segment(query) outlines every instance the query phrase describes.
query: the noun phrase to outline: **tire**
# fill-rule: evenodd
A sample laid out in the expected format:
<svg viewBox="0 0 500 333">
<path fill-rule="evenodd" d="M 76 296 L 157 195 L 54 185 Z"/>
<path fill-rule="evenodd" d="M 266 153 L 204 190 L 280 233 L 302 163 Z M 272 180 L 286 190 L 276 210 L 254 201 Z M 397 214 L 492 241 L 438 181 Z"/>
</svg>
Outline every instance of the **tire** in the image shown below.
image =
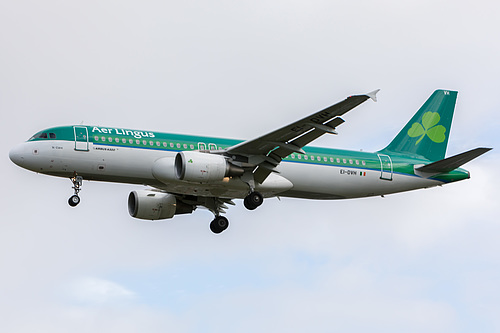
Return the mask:
<svg viewBox="0 0 500 333">
<path fill-rule="evenodd" d="M 223 216 L 217 216 L 210 224 L 210 228 L 213 233 L 218 234 L 227 229 L 229 225 L 229 223 L 228 219 Z"/>
<path fill-rule="evenodd" d="M 253 210 L 260 206 L 263 202 L 263 196 L 258 192 L 251 192 L 244 200 L 244 205 L 247 209 L 252 210 Z"/>
<path fill-rule="evenodd" d="M 68 203 L 71 207 L 75 207 L 76 206 L 80 203 L 80 199 L 79 196 L 75 195 L 74 195 L 69 198 Z"/>
<path fill-rule="evenodd" d="M 252 205 L 251 204 L 248 199 L 248 196 L 244 198 L 244 204 L 245 208 L 247 208 L 249 210 L 255 210 L 253 209 L 257 208 Z"/>
</svg>

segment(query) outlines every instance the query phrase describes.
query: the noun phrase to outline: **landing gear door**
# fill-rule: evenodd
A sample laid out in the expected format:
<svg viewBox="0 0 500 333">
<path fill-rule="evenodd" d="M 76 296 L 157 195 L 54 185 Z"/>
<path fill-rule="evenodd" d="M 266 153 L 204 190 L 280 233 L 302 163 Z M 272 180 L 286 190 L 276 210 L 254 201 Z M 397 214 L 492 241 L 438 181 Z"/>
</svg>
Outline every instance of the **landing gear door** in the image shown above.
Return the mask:
<svg viewBox="0 0 500 333">
<path fill-rule="evenodd" d="M 380 161 L 381 169 L 381 174 L 380 179 L 388 180 L 392 180 L 393 170 L 392 160 L 391 160 L 390 156 L 382 154 L 378 154 L 378 157 Z"/>
<path fill-rule="evenodd" d="M 75 147 L 75 150 L 80 151 L 89 151 L 88 144 L 88 131 L 87 127 L 81 126 L 74 126 Z"/>
</svg>

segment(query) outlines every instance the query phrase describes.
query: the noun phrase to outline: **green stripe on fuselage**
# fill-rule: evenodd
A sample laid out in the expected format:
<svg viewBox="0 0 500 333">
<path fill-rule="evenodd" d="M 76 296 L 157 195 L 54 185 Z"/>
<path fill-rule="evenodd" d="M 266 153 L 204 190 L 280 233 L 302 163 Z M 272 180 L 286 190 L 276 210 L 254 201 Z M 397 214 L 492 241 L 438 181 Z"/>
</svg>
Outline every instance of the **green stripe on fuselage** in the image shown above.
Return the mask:
<svg viewBox="0 0 500 333">
<path fill-rule="evenodd" d="M 87 127 L 89 142 L 96 145 L 117 146 L 121 147 L 169 151 L 178 151 L 208 149 L 225 149 L 242 142 L 241 140 L 219 138 L 134 130 L 109 127 L 76 125 L 76 127 Z M 308 146 L 303 148 L 306 154 L 302 155 L 296 153 L 287 157 L 284 161 L 296 163 L 335 166 L 341 168 L 380 171 L 380 161 L 376 153 L 374 153 Z M 46 129 L 36 134 L 28 141 L 62 140 L 67 141 L 74 141 L 74 126 L 62 126 Z M 413 165 L 418 164 L 428 164 L 429 160 L 412 158 L 401 154 L 390 154 L 393 166 L 393 173 L 415 176 Z M 448 173 L 431 177 L 437 181 L 450 182 L 468 178 L 468 173 L 461 168 Z M 55 133 L 55 139 L 39 137 L 43 133 Z"/>
</svg>

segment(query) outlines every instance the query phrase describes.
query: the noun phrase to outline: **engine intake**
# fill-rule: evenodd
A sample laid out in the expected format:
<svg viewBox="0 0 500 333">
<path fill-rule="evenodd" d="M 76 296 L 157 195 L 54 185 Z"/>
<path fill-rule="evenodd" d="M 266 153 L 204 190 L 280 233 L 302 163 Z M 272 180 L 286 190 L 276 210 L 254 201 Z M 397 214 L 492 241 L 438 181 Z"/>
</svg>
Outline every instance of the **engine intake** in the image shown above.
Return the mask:
<svg viewBox="0 0 500 333">
<path fill-rule="evenodd" d="M 129 194 L 128 201 L 128 206 L 129 214 L 135 218 L 149 220 L 171 219 L 174 215 L 192 213 L 195 208 L 194 206 L 186 204 L 180 201 L 178 201 L 174 195 L 167 193 L 145 190 L 138 191 L 133 191 Z"/>
<path fill-rule="evenodd" d="M 245 170 L 230 163 L 227 159 L 220 155 L 211 154 L 192 151 L 186 151 L 184 152 L 180 152 L 176 155 L 174 167 L 177 179 L 192 182 L 198 182 L 202 183 L 220 181 L 227 177 L 242 176 Z"/>
</svg>

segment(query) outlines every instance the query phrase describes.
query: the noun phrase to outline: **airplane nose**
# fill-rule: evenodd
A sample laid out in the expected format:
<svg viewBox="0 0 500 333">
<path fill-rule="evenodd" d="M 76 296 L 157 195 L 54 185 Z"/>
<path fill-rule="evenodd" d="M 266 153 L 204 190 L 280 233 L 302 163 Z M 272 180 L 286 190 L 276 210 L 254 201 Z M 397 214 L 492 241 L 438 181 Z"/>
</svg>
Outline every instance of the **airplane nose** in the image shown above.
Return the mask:
<svg viewBox="0 0 500 333">
<path fill-rule="evenodd" d="M 10 160 L 14 163 L 19 166 L 22 166 L 24 161 L 24 146 L 21 144 L 10 150 L 9 155 Z"/>
</svg>

